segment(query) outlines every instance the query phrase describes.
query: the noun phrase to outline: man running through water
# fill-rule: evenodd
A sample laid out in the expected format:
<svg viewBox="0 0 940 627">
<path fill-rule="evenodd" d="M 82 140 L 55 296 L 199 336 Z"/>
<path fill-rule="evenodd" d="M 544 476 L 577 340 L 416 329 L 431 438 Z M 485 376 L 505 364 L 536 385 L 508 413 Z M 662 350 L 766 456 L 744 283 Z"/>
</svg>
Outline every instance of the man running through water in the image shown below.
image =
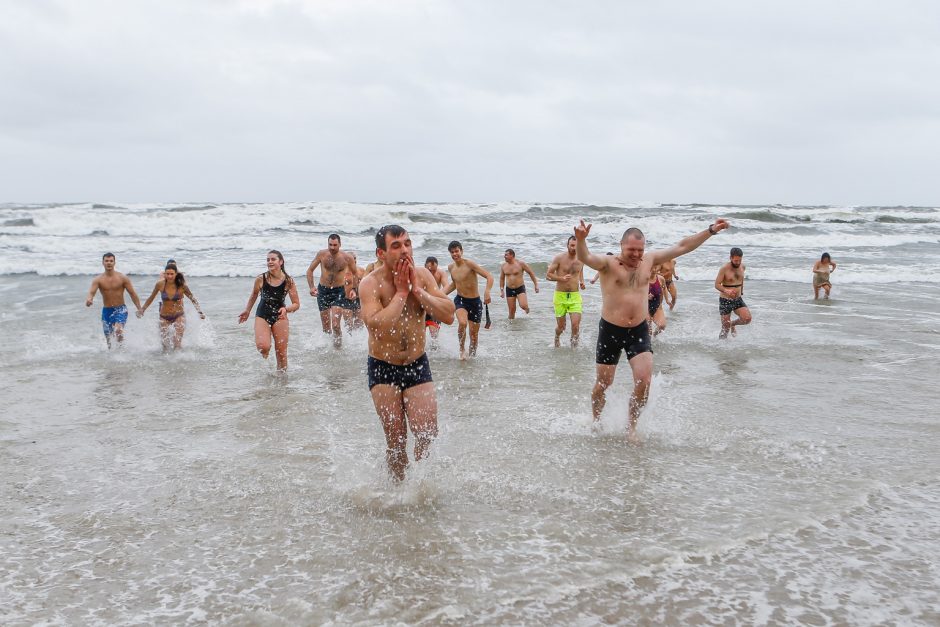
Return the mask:
<svg viewBox="0 0 940 627">
<path fill-rule="evenodd" d="M 464 258 L 462 244 L 458 241 L 452 241 L 448 247 L 453 262 L 448 267 L 452 280 L 444 294 L 448 294 L 456 289 L 457 295 L 454 299 L 458 324 L 458 336 L 461 360 L 466 359 L 465 343 L 468 325 L 470 333 L 469 357 L 476 356 L 479 330 L 483 315 L 484 305 L 491 302 L 490 292 L 494 282 L 493 275 L 474 261 Z M 486 284 L 483 300 L 479 295 L 478 275 L 486 280 Z"/>
<path fill-rule="evenodd" d="M 602 295 L 602 311 L 596 348 L 596 380 L 592 393 L 592 410 L 594 422 L 599 421 L 606 402 L 606 389 L 612 384 L 621 353 L 625 350 L 631 369 L 634 385 L 629 404 L 628 440 L 633 443 L 639 443 L 636 428 L 639 416 L 647 401 L 652 372 L 653 360 L 649 328 L 647 324 L 649 285 L 653 266 L 693 251 L 713 235 L 729 226 L 725 220 L 719 219 L 706 230 L 683 239 L 677 244 L 665 250 L 645 252 L 645 237 L 640 229 L 632 228 L 625 230 L 620 243 L 621 251 L 619 256 L 596 255 L 589 252 L 586 242 L 591 226 L 582 220 L 575 230 L 577 257 L 588 266 L 599 271 Z"/>
<path fill-rule="evenodd" d="M 560 338 L 566 327 L 566 314 L 571 320 L 571 331 L 570 344 L 573 349 L 578 345 L 582 312 L 582 297 L 579 290 L 585 289 L 583 270 L 584 264 L 576 257 L 576 238 L 572 236 L 568 238 L 566 252 L 556 255 L 549 266 L 546 278 L 551 281 L 555 281 L 556 285 L 553 301 L 556 323 L 554 346 L 560 347 Z"/>
<path fill-rule="evenodd" d="M 523 273 L 527 273 L 532 280 L 535 293 L 539 293 L 538 281 L 536 276 L 529 265 L 517 258 L 513 249 L 507 249 L 504 255 L 505 262 L 501 264 L 500 273 L 500 285 L 501 297 L 506 299 L 510 321 L 515 318 L 517 302 L 527 315 L 529 311 Z"/>
<path fill-rule="evenodd" d="M 141 304 L 130 280 L 127 276 L 115 270 L 116 259 L 113 253 L 108 252 L 103 255 L 102 262 L 105 271 L 93 279 L 86 301 L 86 307 L 92 307 L 95 294 L 98 290 L 102 293 L 103 307 L 101 317 L 103 331 L 109 350 L 112 346 L 111 339 L 115 337 L 119 346 L 123 343 L 124 337 L 123 329 L 129 315 L 123 298 L 126 290 L 137 309 L 136 314 L 138 318 L 143 316 Z"/>
<path fill-rule="evenodd" d="M 454 305 L 439 288 L 435 279 L 426 268 L 415 268 L 412 243 L 407 231 L 397 225 L 385 225 L 376 234 L 377 255 L 385 264 L 364 278 L 360 285 L 362 316 L 369 333 L 368 381 L 372 399 L 383 426 L 387 443 L 386 459 L 389 471 L 395 479 L 402 480 L 409 462 L 406 445 L 409 425 L 416 440 L 413 457 L 418 461 L 427 456 L 430 444 L 437 435 L 437 402 L 428 359 L 425 350 L 425 319 L 427 315 L 450 325 L 454 319 Z"/>
<path fill-rule="evenodd" d="M 323 332 L 332 335 L 335 348 L 340 347 L 342 342 L 342 329 L 341 322 L 343 314 L 342 304 L 345 300 L 345 293 L 347 277 L 347 268 L 355 268 L 355 260 L 340 249 L 342 240 L 338 234 L 334 233 L 328 236 L 328 248 L 319 251 L 307 269 L 306 276 L 311 296 L 317 297 Z M 314 285 L 314 270 L 322 264 L 319 284 Z"/>
<path fill-rule="evenodd" d="M 743 299 L 743 290 L 746 267 L 742 264 L 743 252 L 740 248 L 735 247 L 730 250 L 730 261 L 721 266 L 715 281 L 715 288 L 720 293 L 719 302 L 719 311 L 722 327 L 719 335 L 719 339 L 726 339 L 729 333 L 735 337 L 737 326 L 750 324 L 752 318 L 751 314 Z M 733 311 L 737 318 L 733 322 L 730 318 Z"/>
<path fill-rule="evenodd" d="M 447 282 L 446 274 L 439 266 L 438 258 L 431 256 L 426 258 L 424 266 L 431 273 L 439 289 L 444 290 Z M 431 336 L 432 340 L 431 348 L 436 350 L 437 346 L 436 341 L 440 331 L 440 323 L 429 314 L 426 314 L 426 325 Z"/>
</svg>

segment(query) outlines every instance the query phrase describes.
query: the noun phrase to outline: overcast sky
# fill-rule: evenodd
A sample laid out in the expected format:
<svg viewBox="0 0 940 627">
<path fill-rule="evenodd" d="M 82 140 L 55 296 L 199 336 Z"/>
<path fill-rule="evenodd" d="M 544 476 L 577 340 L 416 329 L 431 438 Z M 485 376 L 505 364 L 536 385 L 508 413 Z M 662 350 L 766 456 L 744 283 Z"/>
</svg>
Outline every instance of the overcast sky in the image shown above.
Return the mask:
<svg viewBox="0 0 940 627">
<path fill-rule="evenodd" d="M 0 0 L 0 202 L 97 201 L 528 201 L 879 204 L 940 204 L 940 3 L 929 1 L 753 1 L 569 2 L 505 0 Z"/>
</svg>

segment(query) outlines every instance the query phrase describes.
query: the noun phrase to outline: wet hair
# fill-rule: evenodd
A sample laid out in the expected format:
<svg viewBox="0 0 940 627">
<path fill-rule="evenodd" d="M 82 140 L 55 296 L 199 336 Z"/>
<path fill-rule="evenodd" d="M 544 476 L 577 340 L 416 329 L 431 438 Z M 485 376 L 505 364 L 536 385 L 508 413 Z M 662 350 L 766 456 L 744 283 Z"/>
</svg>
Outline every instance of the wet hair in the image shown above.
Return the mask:
<svg viewBox="0 0 940 627">
<path fill-rule="evenodd" d="M 439 264 L 439 262 L 437 258 L 433 256 L 428 256 L 425 261 L 425 265 L 429 263 Z"/>
<path fill-rule="evenodd" d="M 826 261 L 827 259 L 831 261 L 831 258 L 829 253 L 827 252 L 823 252 L 820 261 Z"/>
<path fill-rule="evenodd" d="M 743 252 L 741 248 L 737 247 L 733 247 L 730 252 L 730 257 L 739 256 L 743 257 Z"/>
<path fill-rule="evenodd" d="M 387 245 L 386 236 L 389 234 L 394 237 L 398 237 L 406 233 L 406 231 L 402 226 L 391 224 L 380 227 L 375 236 L 376 247 L 384 251 L 387 251 Z"/>
<path fill-rule="evenodd" d="M 513 249 L 510 248 L 505 251 L 505 252 L 512 255 L 513 256 L 515 256 L 515 253 Z"/>
<path fill-rule="evenodd" d="M 183 275 L 179 270 L 174 260 L 170 259 L 165 266 L 165 270 L 174 270 L 176 274 L 174 282 L 177 288 L 182 288 L 185 284 L 185 279 Z"/>
<path fill-rule="evenodd" d="M 621 241 L 623 241 L 631 237 L 638 239 L 645 240 L 645 236 L 640 229 L 635 227 L 631 227 L 624 231 L 622 236 Z"/>
<path fill-rule="evenodd" d="M 116 259 L 115 255 L 114 254 L 110 252 L 107 252 L 103 254 L 102 259 L 103 260 L 108 257 L 114 258 Z"/>
<path fill-rule="evenodd" d="M 451 252 L 456 249 L 463 250 L 462 244 L 459 241 L 455 240 L 449 243 L 448 247 L 448 251 Z"/>
<path fill-rule="evenodd" d="M 575 236 L 572 235 L 571 237 L 570 235 L 566 242 L 566 244 L 569 242 L 573 241 L 571 240 L 576 240 Z"/>
<path fill-rule="evenodd" d="M 284 258 L 281 252 L 277 250 L 268 250 L 268 255 L 275 254 L 282 263 L 281 270 L 285 276 L 285 285 L 289 288 L 293 280 L 288 274 L 286 270 L 286 266 Z M 268 274 L 267 270 L 264 275 Z"/>
<path fill-rule="evenodd" d="M 333 233 L 328 236 L 328 241 L 330 240 L 334 240 L 334 239 L 339 243 L 341 244 L 341 236 L 335 233 Z"/>
<path fill-rule="evenodd" d="M 607 252 L 606 255 L 611 256 L 615 255 L 614 254 L 613 252 Z"/>
</svg>

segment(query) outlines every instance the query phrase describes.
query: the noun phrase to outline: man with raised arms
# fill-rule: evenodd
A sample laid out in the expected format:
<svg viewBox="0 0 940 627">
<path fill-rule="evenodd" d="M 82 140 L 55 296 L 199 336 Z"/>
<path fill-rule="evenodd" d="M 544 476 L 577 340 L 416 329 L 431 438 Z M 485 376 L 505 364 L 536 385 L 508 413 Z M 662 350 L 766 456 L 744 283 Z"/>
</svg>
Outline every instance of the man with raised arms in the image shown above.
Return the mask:
<svg viewBox="0 0 940 627">
<path fill-rule="evenodd" d="M 506 299 L 508 307 L 510 321 L 515 318 L 517 300 L 520 307 L 528 314 L 529 310 L 523 273 L 527 273 L 532 280 L 535 293 L 539 293 L 538 280 L 530 266 L 517 258 L 513 249 L 507 249 L 504 256 L 505 263 L 501 264 L 500 273 L 500 285 L 501 297 Z"/>
<path fill-rule="evenodd" d="M 310 295 L 317 297 L 323 332 L 333 335 L 334 346 L 341 347 L 342 337 L 341 321 L 343 313 L 342 305 L 345 300 L 345 287 L 347 279 L 347 268 L 355 267 L 355 260 L 341 250 L 341 237 L 334 233 L 328 236 L 328 248 L 319 251 L 310 264 L 306 272 Z M 314 270 L 322 264 L 319 284 L 314 285 Z"/>
<path fill-rule="evenodd" d="M 560 338 L 565 329 L 566 323 L 566 314 L 571 320 L 571 334 L 570 341 L 572 349 L 578 345 L 582 312 L 582 297 L 579 290 L 585 289 L 583 270 L 584 264 L 576 257 L 576 244 L 574 236 L 569 236 L 567 243 L 566 251 L 555 256 L 548 268 L 546 279 L 556 282 L 556 286 L 553 301 L 556 323 L 554 344 L 556 348 L 560 346 Z"/>
<path fill-rule="evenodd" d="M 648 289 L 652 267 L 695 250 L 711 236 L 730 226 L 725 220 L 719 219 L 706 230 L 683 239 L 677 244 L 665 250 L 645 252 L 645 235 L 638 229 L 632 228 L 625 230 L 620 243 L 621 251 L 619 256 L 596 255 L 589 252 L 586 242 L 591 226 L 582 220 L 575 230 L 577 257 L 591 268 L 599 271 L 602 295 L 602 311 L 596 348 L 596 382 L 592 391 L 592 410 L 594 421 L 599 420 L 606 401 L 606 390 L 613 382 L 621 351 L 625 351 L 631 368 L 634 386 L 629 405 L 628 441 L 639 442 L 636 430 L 639 415 L 646 404 L 652 373 L 653 359 L 648 324 Z"/>
<path fill-rule="evenodd" d="M 458 241 L 452 241 L 447 248 L 454 262 L 448 266 L 452 281 L 444 293 L 448 294 L 456 289 L 457 295 L 454 299 L 458 324 L 458 335 L 461 360 L 466 359 L 465 345 L 468 325 L 470 332 L 469 356 L 476 356 L 479 330 L 483 315 L 484 305 L 491 302 L 490 292 L 494 282 L 492 274 L 473 261 L 464 258 L 462 244 Z M 487 280 L 483 300 L 479 296 L 478 276 Z"/>
<path fill-rule="evenodd" d="M 86 301 L 86 307 L 91 307 L 97 290 L 101 292 L 103 303 L 101 318 L 103 331 L 105 336 L 108 348 L 112 347 L 111 340 L 112 336 L 116 337 L 118 345 L 122 344 L 124 337 L 123 329 L 126 323 L 128 314 L 124 299 L 124 292 L 127 292 L 137 309 L 137 318 L 142 317 L 143 313 L 139 299 L 129 278 L 122 273 L 115 271 L 116 258 L 113 253 L 108 252 L 103 255 L 102 260 L 104 272 L 93 279 Z"/>
<path fill-rule="evenodd" d="M 414 454 L 416 461 L 426 457 L 430 444 L 437 434 L 437 402 L 428 359 L 425 350 L 425 315 L 450 325 L 454 319 L 454 305 L 439 288 L 435 279 L 427 269 L 415 267 L 411 239 L 403 228 L 397 225 L 385 225 L 376 234 L 377 255 L 385 263 L 362 280 L 360 287 L 363 320 L 369 332 L 368 382 L 373 402 L 383 425 L 387 443 L 386 459 L 391 476 L 399 480 L 403 479 L 409 462 L 406 445 L 409 424 L 416 440 Z"/>
<path fill-rule="evenodd" d="M 743 299 L 743 289 L 745 274 L 745 267 L 742 263 L 743 251 L 739 248 L 735 247 L 730 250 L 730 260 L 721 267 L 715 281 L 715 289 L 719 291 L 719 311 L 722 327 L 719 335 L 719 339 L 726 339 L 729 333 L 733 336 L 736 335 L 736 326 L 749 324 L 752 319 L 750 312 Z M 733 322 L 730 318 L 733 311 L 737 318 Z"/>
</svg>

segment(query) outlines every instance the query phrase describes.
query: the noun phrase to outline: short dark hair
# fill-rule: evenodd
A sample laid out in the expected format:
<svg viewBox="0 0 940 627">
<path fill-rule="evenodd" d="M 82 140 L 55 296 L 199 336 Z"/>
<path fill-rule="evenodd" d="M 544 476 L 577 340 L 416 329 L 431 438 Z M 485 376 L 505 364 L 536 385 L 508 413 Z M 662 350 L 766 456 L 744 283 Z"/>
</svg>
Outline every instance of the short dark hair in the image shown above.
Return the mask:
<svg viewBox="0 0 940 627">
<path fill-rule="evenodd" d="M 733 247 L 730 252 L 730 256 L 732 257 L 737 256 L 742 256 L 743 258 L 743 252 L 741 248 L 737 247 Z"/>
<path fill-rule="evenodd" d="M 387 246 L 386 235 L 389 234 L 394 237 L 398 237 L 406 233 L 406 231 L 402 226 L 391 224 L 380 227 L 375 236 L 376 247 L 387 252 Z"/>
<path fill-rule="evenodd" d="M 455 250 L 453 249 L 458 249 L 463 250 L 462 244 L 459 241 L 455 240 L 450 242 L 448 246 L 448 250 L 449 252 Z"/>
<path fill-rule="evenodd" d="M 569 236 L 569 237 L 566 242 L 566 243 L 572 241 L 572 240 L 576 240 L 575 236 L 571 235 L 573 236 Z"/>
<path fill-rule="evenodd" d="M 430 256 L 426 258 L 425 263 L 426 264 L 430 263 L 439 264 L 438 260 L 435 256 Z"/>
<path fill-rule="evenodd" d="M 110 252 L 107 252 L 103 254 L 102 259 L 103 260 L 108 257 L 116 258 L 114 254 Z"/>
<path fill-rule="evenodd" d="M 337 240 L 340 244 L 341 242 L 341 236 L 335 233 L 333 233 L 328 236 L 328 241 L 331 240 Z"/>
<path fill-rule="evenodd" d="M 505 251 L 505 252 L 512 255 L 512 256 L 516 256 L 515 255 L 514 249 L 510 248 Z"/>
<path fill-rule="evenodd" d="M 645 236 L 639 228 L 631 227 L 624 231 L 621 240 L 622 241 L 629 237 L 633 237 L 638 239 L 645 240 Z"/>
</svg>

